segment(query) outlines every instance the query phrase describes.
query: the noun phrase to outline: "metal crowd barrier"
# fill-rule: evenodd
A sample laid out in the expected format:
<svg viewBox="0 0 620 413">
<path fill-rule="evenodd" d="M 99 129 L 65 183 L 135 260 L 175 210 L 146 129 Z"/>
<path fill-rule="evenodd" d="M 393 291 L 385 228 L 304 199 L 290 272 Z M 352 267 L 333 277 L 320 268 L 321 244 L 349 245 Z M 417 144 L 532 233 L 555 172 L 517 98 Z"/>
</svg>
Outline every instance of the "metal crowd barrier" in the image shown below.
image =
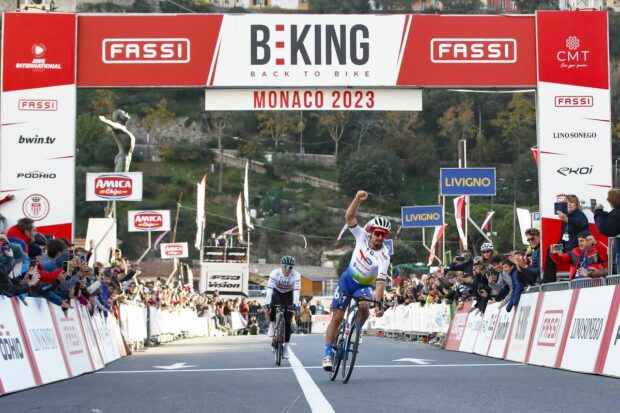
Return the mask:
<svg viewBox="0 0 620 413">
<path fill-rule="evenodd" d="M 590 278 L 578 279 L 570 281 L 563 281 L 531 286 L 526 287 L 523 293 L 544 292 L 558 291 L 574 289 L 598 287 L 612 285 L 616 285 L 620 284 L 620 274 L 612 275 L 602 278 L 596 278 L 592 279 Z"/>
</svg>

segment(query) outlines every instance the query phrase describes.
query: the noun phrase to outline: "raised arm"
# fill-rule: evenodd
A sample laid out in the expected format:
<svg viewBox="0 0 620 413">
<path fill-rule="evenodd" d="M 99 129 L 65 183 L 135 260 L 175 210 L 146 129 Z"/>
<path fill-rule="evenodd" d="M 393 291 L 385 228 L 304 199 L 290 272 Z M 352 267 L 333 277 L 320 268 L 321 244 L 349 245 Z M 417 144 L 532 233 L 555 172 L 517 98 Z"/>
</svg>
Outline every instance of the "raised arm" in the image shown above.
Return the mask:
<svg viewBox="0 0 620 413">
<path fill-rule="evenodd" d="M 361 190 L 356 193 L 354 198 L 346 211 L 345 216 L 346 224 L 351 227 L 357 224 L 356 216 L 359 205 L 365 200 L 368 199 L 368 192 Z"/>
</svg>

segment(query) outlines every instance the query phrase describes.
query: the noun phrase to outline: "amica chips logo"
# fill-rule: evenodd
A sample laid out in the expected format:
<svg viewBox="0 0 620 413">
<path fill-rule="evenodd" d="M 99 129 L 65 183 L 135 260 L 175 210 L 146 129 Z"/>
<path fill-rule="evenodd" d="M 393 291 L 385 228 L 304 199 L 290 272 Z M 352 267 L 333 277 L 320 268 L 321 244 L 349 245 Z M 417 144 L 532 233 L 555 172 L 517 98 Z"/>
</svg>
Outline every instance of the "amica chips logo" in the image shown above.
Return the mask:
<svg viewBox="0 0 620 413">
<path fill-rule="evenodd" d="M 559 50 L 556 54 L 556 59 L 560 64 L 560 68 L 567 69 L 580 69 L 587 68 L 589 65 L 588 56 L 591 51 L 582 49 L 581 41 L 577 36 L 571 35 L 566 38 L 565 43 L 565 49 Z"/>
<path fill-rule="evenodd" d="M 141 229 L 155 229 L 163 227 L 163 217 L 161 213 L 155 212 L 144 212 L 134 215 L 134 224 L 136 228 Z"/>
<path fill-rule="evenodd" d="M 133 192 L 133 182 L 131 178 L 121 175 L 102 175 L 95 179 L 94 187 L 95 195 L 105 199 L 123 199 L 131 196 Z"/>
</svg>

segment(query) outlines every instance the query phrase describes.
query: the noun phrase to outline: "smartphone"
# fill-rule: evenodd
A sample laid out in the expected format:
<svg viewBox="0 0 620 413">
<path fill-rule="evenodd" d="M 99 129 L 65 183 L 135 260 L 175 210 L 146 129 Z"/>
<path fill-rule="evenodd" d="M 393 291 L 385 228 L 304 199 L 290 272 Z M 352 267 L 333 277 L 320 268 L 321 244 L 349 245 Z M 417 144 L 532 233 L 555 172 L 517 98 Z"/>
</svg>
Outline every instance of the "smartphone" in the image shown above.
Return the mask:
<svg viewBox="0 0 620 413">
<path fill-rule="evenodd" d="M 594 210 L 596 207 L 597 203 L 596 199 L 590 199 L 590 202 L 591 210 Z"/>
<path fill-rule="evenodd" d="M 3 253 L 10 250 L 10 244 L 8 243 L 3 243 L 2 246 L 2 251 Z"/>
<path fill-rule="evenodd" d="M 69 261 L 63 261 L 61 265 L 62 271 L 65 272 L 69 272 Z"/>
<path fill-rule="evenodd" d="M 568 204 L 565 202 L 557 202 L 555 203 L 554 204 L 554 214 L 556 211 L 560 211 L 567 215 L 568 213 L 568 207 L 567 209 Z"/>
<path fill-rule="evenodd" d="M 553 251 L 562 252 L 564 247 L 563 248 L 563 244 L 553 244 L 552 243 L 551 248 Z"/>
<path fill-rule="evenodd" d="M 95 276 L 99 275 L 99 268 L 100 267 L 96 266 L 94 268 L 94 274 Z"/>
</svg>

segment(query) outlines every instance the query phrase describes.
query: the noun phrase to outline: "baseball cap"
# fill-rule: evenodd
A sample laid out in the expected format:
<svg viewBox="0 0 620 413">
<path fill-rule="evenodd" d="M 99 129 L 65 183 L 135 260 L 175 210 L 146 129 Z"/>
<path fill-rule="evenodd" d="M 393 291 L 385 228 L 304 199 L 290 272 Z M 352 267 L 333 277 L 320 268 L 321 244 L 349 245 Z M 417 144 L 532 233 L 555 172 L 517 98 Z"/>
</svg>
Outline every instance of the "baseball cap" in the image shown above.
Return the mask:
<svg viewBox="0 0 620 413">
<path fill-rule="evenodd" d="M 22 248 L 19 244 L 15 243 L 10 243 L 10 247 L 12 251 L 13 255 L 14 260 L 15 259 L 16 263 L 20 263 L 25 261 L 27 257 L 27 256 Z"/>
<path fill-rule="evenodd" d="M 481 256 L 477 256 L 473 258 L 473 262 L 474 264 L 478 263 L 482 263 L 483 262 L 483 258 Z"/>
<path fill-rule="evenodd" d="M 42 248 L 35 242 L 33 242 L 29 244 L 28 255 L 30 258 L 37 257 L 42 255 Z"/>
</svg>

